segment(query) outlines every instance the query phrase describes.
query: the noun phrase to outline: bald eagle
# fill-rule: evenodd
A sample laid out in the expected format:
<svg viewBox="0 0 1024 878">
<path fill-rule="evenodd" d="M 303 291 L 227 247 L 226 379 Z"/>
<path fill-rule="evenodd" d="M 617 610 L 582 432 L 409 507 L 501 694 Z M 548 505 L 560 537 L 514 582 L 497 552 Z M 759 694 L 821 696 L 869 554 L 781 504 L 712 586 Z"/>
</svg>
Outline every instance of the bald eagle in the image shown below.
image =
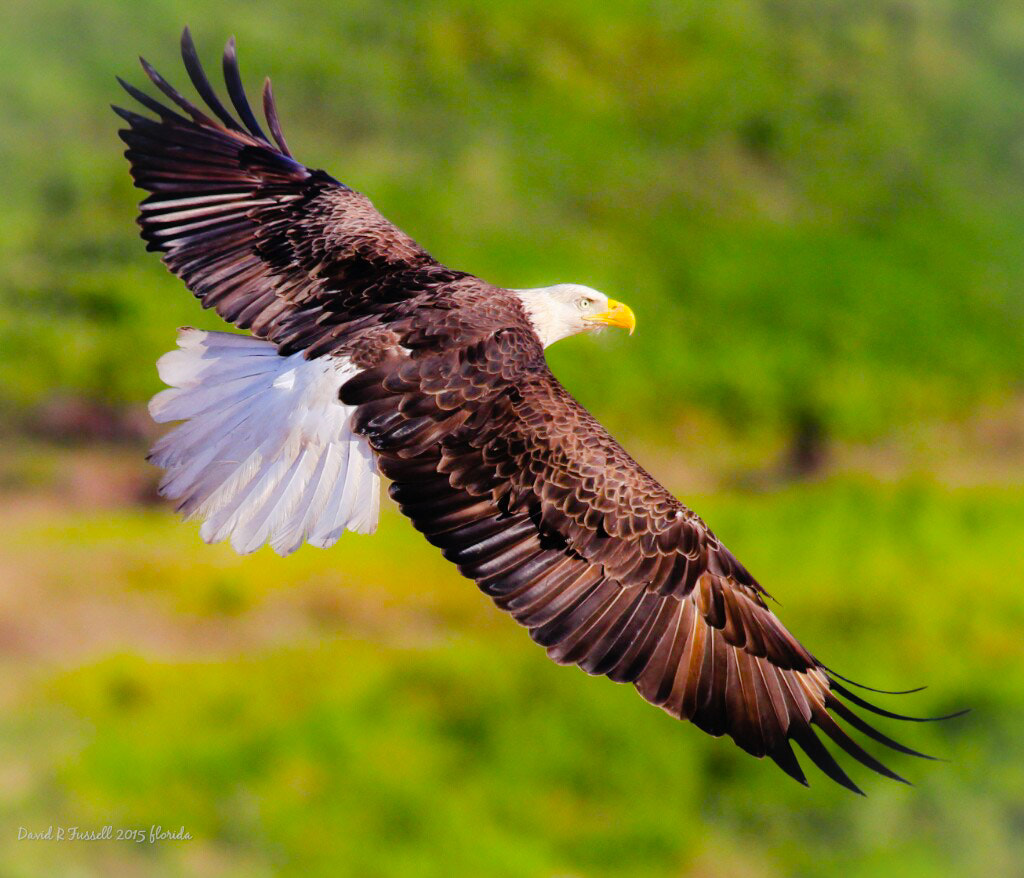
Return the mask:
<svg viewBox="0 0 1024 878">
<path fill-rule="evenodd" d="M 294 159 L 282 133 L 269 79 L 262 90 L 267 135 L 245 97 L 232 38 L 223 55 L 223 72 L 233 114 L 210 86 L 187 28 L 180 40 L 184 66 L 206 109 L 186 99 L 142 59 L 143 70 L 169 103 L 164 104 L 120 79 L 121 86 L 153 116 L 114 107 L 128 125 L 121 132 L 135 185 L 147 192 L 139 217 L 142 237 L 203 304 L 249 335 L 183 329 L 176 350 L 158 360 L 159 377 L 168 385 L 149 405 L 156 422 L 183 421 L 155 444 L 149 459 L 166 471 L 160 490 L 187 516 L 199 519 L 205 541 L 227 540 L 240 553 L 268 544 L 284 555 L 305 543 L 328 548 L 346 531 L 369 533 L 377 527 L 381 474 L 402 513 L 500 608 L 511 614 L 554 661 L 633 685 L 645 699 L 714 736 L 730 735 L 745 752 L 772 758 L 786 773 L 807 784 L 791 744 L 796 743 L 830 779 L 861 792 L 814 733 L 815 726 L 850 756 L 888 778 L 903 780 L 860 746 L 836 720 L 901 753 L 923 756 L 872 727 L 845 702 L 890 718 L 911 719 L 876 707 L 853 692 L 786 629 L 769 608 L 766 591 L 701 520 L 643 469 L 562 386 L 547 367 L 544 348 L 572 335 L 613 327 L 634 331 L 631 308 L 585 286 L 570 283 L 534 289 L 506 289 L 443 265 L 376 211 L 364 194 Z"/>
</svg>

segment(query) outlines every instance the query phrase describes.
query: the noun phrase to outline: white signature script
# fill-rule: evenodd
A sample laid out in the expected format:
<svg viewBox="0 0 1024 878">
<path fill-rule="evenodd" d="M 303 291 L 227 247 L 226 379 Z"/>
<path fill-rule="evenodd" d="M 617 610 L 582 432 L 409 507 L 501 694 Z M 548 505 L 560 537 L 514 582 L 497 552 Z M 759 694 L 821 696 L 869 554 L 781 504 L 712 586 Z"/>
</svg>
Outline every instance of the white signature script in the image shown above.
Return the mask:
<svg viewBox="0 0 1024 878">
<path fill-rule="evenodd" d="M 116 828 L 112 825 L 106 825 L 96 829 L 87 829 L 76 825 L 60 826 L 50 825 L 45 829 L 34 831 L 22 826 L 18 830 L 18 840 L 43 841 L 101 841 L 108 840 L 155 844 L 164 841 L 177 841 L 192 840 L 192 835 L 182 826 L 176 829 L 166 828 L 158 824 L 154 824 L 147 828 Z"/>
</svg>

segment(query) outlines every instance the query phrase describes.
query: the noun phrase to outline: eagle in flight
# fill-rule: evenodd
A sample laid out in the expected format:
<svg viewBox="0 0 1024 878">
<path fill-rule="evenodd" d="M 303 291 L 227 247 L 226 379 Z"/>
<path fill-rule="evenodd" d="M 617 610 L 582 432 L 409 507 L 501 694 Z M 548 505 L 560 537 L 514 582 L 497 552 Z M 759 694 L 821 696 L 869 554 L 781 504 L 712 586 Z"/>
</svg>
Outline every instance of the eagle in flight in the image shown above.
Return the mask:
<svg viewBox="0 0 1024 878">
<path fill-rule="evenodd" d="M 768 606 L 766 592 L 701 519 L 646 472 L 552 375 L 543 350 L 563 338 L 608 327 L 635 328 L 631 309 L 588 287 L 572 284 L 509 290 L 443 265 L 376 211 L 369 199 L 328 174 L 297 162 L 283 137 L 269 80 L 262 91 L 267 134 L 245 97 L 232 38 L 223 55 L 223 73 L 234 114 L 210 86 L 187 28 L 180 40 L 184 66 L 206 109 L 186 99 L 142 59 L 142 67 L 167 104 L 120 80 L 122 87 L 153 116 L 114 107 L 128 125 L 121 132 L 135 185 L 147 192 L 138 220 L 143 238 L 203 304 L 249 335 L 185 329 L 157 366 L 166 388 L 149 405 L 156 422 L 183 421 L 156 443 L 149 458 L 166 472 L 160 488 L 188 516 L 202 520 L 200 535 L 249 553 L 267 543 L 284 555 L 303 544 L 330 547 L 345 530 L 369 534 L 378 523 L 381 474 L 402 513 L 500 608 L 511 614 L 554 661 L 633 685 L 645 699 L 714 736 L 729 735 L 747 753 L 770 757 L 790 776 L 806 784 L 793 742 L 832 780 L 861 792 L 815 733 L 814 726 L 854 759 L 894 780 L 903 780 L 860 746 L 836 721 L 899 752 L 921 756 L 868 724 L 849 704 L 890 718 L 913 719 L 875 707 L 849 689 L 784 627 Z"/>
</svg>

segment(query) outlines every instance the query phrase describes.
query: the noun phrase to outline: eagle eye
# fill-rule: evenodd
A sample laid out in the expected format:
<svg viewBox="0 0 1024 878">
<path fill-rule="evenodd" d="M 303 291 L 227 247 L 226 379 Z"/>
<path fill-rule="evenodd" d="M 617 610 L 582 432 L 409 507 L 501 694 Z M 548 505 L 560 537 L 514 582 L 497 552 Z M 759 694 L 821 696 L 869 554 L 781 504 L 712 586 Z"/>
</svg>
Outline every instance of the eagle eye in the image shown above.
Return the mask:
<svg viewBox="0 0 1024 878">
<path fill-rule="evenodd" d="M 590 310 L 594 303 L 594 300 L 586 297 L 583 297 L 577 300 L 577 306 L 580 310 L 585 312 Z"/>
</svg>

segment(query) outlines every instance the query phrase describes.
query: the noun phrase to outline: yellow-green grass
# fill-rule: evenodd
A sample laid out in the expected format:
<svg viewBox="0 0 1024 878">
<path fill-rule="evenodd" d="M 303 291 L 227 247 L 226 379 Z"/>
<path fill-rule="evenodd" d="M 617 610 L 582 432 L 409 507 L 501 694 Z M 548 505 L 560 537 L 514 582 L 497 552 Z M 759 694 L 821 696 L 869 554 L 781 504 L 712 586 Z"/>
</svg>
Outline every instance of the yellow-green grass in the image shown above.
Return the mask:
<svg viewBox="0 0 1024 878">
<path fill-rule="evenodd" d="M 824 661 L 866 683 L 894 687 L 931 683 L 920 695 L 879 699 L 894 709 L 927 714 L 972 706 L 968 717 L 935 726 L 884 725 L 900 739 L 951 762 L 927 763 L 893 755 L 889 762 L 918 784 L 913 790 L 855 770 L 870 798 L 854 798 L 812 770 L 809 791 L 722 740 L 712 740 L 644 703 L 630 688 L 553 665 L 522 631 L 457 574 L 399 516 L 387 513 L 375 537 L 346 537 L 330 552 L 306 548 L 284 560 L 266 550 L 246 558 L 206 545 L 164 509 L 83 513 L 30 504 L 5 511 L 0 564 L 5 580 L 3 713 L 0 717 L 0 856 L 6 874 L 270 875 L 853 875 L 1011 874 L 1020 857 L 1024 676 L 1020 661 L 1024 559 L 1010 550 L 1024 541 L 1024 498 L 1009 488 L 944 489 L 925 481 L 878 485 L 866 479 L 845 478 L 753 496 L 723 493 L 690 498 L 782 603 L 777 612 Z M 50 825 L 185 828 L 194 839 L 161 844 L 17 842 L 17 829 Z"/>
</svg>

